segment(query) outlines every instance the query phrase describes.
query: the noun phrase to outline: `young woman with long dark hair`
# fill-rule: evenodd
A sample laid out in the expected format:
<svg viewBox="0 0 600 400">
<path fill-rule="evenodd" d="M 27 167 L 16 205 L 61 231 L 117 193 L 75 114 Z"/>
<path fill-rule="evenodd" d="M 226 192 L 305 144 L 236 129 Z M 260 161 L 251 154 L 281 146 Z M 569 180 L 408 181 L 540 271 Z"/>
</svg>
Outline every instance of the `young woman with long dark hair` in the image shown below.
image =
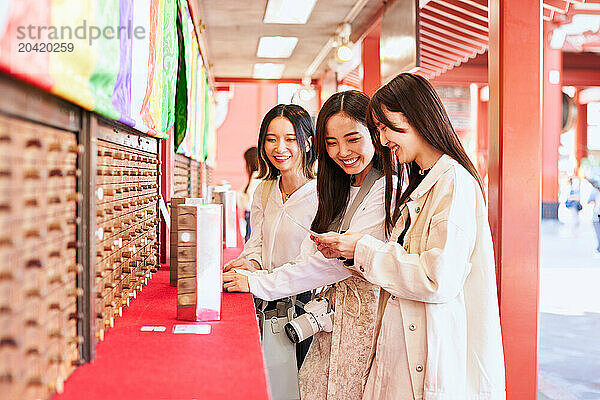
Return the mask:
<svg viewBox="0 0 600 400">
<path fill-rule="evenodd" d="M 313 149 L 314 127 L 311 117 L 301 106 L 279 104 L 266 113 L 261 125 L 258 140 L 258 178 L 263 179 L 254 192 L 250 215 L 251 235 L 239 257 L 226 264 L 223 268 L 225 272 L 231 269 L 268 272 L 276 269 L 298 256 L 301 244 L 306 236 L 306 231 L 289 220 L 287 216 L 291 216 L 302 224 L 309 224 L 315 216 L 317 206 L 316 185 L 314 178 L 315 153 Z M 297 371 L 296 361 L 301 361 L 307 350 L 300 346 L 296 346 L 296 357 L 280 348 L 273 348 L 267 340 L 265 347 L 265 360 L 274 400 L 291 398 L 288 389 L 283 385 L 277 385 L 278 380 L 291 374 L 294 378 Z M 272 302 L 264 307 L 270 310 L 292 307 L 290 302 Z M 224 289 L 231 291 L 235 283 L 227 279 L 228 274 L 224 273 Z"/>
<path fill-rule="evenodd" d="M 405 73 L 398 76 L 377 91 L 370 102 L 368 114 L 369 126 L 387 149 L 384 153 L 384 169 L 387 180 L 385 212 L 387 229 L 392 229 L 390 241 L 386 242 L 363 233 L 330 233 L 314 238 L 320 251 L 328 257 L 353 259 L 351 269 L 381 288 L 371 363 L 363 399 L 505 399 L 504 362 L 497 299 L 493 249 L 481 179 L 462 146 L 457 135 L 437 94 L 428 81 L 418 75 Z M 392 198 L 392 174 L 398 177 L 396 201 Z"/>
<path fill-rule="evenodd" d="M 271 299 L 285 297 L 331 284 L 323 296 L 328 299 L 334 311 L 332 332 L 319 332 L 314 335 L 312 343 L 299 373 L 301 399 L 356 400 L 362 398 L 362 382 L 358 378 L 366 368 L 371 345 L 377 304 L 378 288 L 359 277 L 352 276 L 342 265 L 342 260 L 329 260 L 316 250 L 314 243 L 307 236 L 298 259 L 275 270 L 270 274 L 253 274 L 248 277 L 233 273 L 225 278 L 237 282 L 235 291 L 249 291 L 260 298 Z M 315 149 L 318 161 L 317 186 L 319 205 L 310 229 L 316 232 L 347 230 L 365 233 L 383 240 L 385 236 L 384 183 L 381 155 L 377 152 L 366 124 L 366 114 L 369 98 L 364 93 L 357 91 L 335 93 L 324 104 L 318 115 L 315 139 Z"/>
<path fill-rule="evenodd" d="M 258 141 L 258 178 L 264 180 L 255 190 L 251 208 L 251 235 L 239 257 L 224 265 L 224 272 L 234 268 L 253 271 L 261 269 L 269 271 L 284 264 L 298 255 L 300 244 L 306 235 L 305 231 L 283 218 L 286 213 L 306 224 L 314 218 L 317 204 L 314 170 L 315 157 L 312 143 L 314 135 L 314 127 L 309 113 L 300 106 L 292 104 L 287 105 L 279 104 L 266 113 L 261 124 Z M 275 246 L 282 239 L 291 245 L 288 247 Z"/>
</svg>

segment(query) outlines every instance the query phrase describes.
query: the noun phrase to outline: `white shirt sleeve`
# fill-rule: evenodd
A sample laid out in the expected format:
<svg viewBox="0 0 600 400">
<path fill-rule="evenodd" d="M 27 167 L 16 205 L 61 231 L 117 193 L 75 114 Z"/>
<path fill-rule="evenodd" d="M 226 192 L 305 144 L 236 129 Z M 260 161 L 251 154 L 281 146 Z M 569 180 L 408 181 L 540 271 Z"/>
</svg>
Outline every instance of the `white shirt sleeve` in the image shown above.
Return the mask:
<svg viewBox="0 0 600 400">
<path fill-rule="evenodd" d="M 244 245 L 244 249 L 241 253 L 238 258 L 245 258 L 249 260 L 256 260 L 262 267 L 262 227 L 264 216 L 264 212 L 261 199 L 262 197 L 262 192 L 264 188 L 264 183 L 261 183 L 254 192 L 251 210 L 250 222 L 251 226 L 251 235 L 249 239 Z"/>
<path fill-rule="evenodd" d="M 250 292 L 261 299 L 270 301 L 294 295 L 323 286 L 329 285 L 352 276 L 338 259 L 327 259 L 318 251 L 308 235 L 301 245 L 301 253 L 297 260 L 276 268 L 270 273 L 264 274 L 259 271 L 248 276 Z"/>
<path fill-rule="evenodd" d="M 287 297 L 344 280 L 351 276 L 350 271 L 344 267 L 341 261 L 336 259 L 326 259 L 317 249 L 308 234 L 302 243 L 300 256 L 295 261 L 274 269 L 272 273 L 265 274 L 255 273 L 248 277 L 250 292 L 260 298 L 269 301 Z M 376 182 L 357 210 L 350 224 L 348 231 L 365 233 L 381 239 L 385 238 L 384 219 L 385 219 L 383 178 Z"/>
</svg>

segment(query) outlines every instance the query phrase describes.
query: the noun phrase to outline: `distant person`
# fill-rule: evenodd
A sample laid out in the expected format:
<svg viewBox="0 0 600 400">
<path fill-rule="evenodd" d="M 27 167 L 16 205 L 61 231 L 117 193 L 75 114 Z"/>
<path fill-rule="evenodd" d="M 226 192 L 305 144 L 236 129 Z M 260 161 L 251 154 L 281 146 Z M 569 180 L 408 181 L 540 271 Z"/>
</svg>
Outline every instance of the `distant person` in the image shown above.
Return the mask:
<svg viewBox="0 0 600 400">
<path fill-rule="evenodd" d="M 571 211 L 573 228 L 577 228 L 579 225 L 579 213 L 582 209 L 580 190 L 580 182 L 578 176 L 574 176 L 569 179 L 569 184 L 570 188 L 569 194 L 565 203 L 566 208 Z"/>
<path fill-rule="evenodd" d="M 246 242 L 250 238 L 251 230 L 250 217 L 251 209 L 251 205 L 254 193 L 261 181 L 258 177 L 258 150 L 256 146 L 254 146 L 247 149 L 244 154 L 245 164 L 246 162 L 246 170 L 248 177 L 248 182 L 242 191 L 238 192 L 238 198 L 237 202 L 240 209 L 244 211 L 245 231 L 243 228 L 242 232 L 245 232 L 245 238 Z"/>
<path fill-rule="evenodd" d="M 598 186 L 594 186 L 587 203 L 593 203 L 594 205 L 592 221 L 595 230 L 597 242 L 597 246 L 596 251 L 600 254 L 600 190 Z"/>
</svg>

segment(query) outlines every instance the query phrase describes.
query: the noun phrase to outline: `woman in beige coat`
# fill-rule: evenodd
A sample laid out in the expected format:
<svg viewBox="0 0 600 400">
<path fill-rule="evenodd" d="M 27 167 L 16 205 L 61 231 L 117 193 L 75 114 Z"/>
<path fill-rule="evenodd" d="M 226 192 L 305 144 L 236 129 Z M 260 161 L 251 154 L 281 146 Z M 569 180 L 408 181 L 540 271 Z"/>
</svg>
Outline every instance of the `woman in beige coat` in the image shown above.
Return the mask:
<svg viewBox="0 0 600 400">
<path fill-rule="evenodd" d="M 494 256 L 481 179 L 465 152 L 433 87 L 421 76 L 406 73 L 398 76 L 376 92 L 369 105 L 369 125 L 389 150 L 384 160 L 384 170 L 389 177 L 395 169 L 399 178 L 397 205 L 393 206 L 389 197 L 386 203 L 386 226 L 393 229 L 388 243 L 360 233 L 328 233 L 314 240 L 325 257 L 353 259 L 352 269 L 382 288 L 379 300 L 373 350 L 363 399 L 408 399 L 447 400 L 480 399 L 493 400 L 505 398 L 504 364 L 496 290 Z M 405 176 L 409 179 L 403 191 L 399 191 Z"/>
</svg>

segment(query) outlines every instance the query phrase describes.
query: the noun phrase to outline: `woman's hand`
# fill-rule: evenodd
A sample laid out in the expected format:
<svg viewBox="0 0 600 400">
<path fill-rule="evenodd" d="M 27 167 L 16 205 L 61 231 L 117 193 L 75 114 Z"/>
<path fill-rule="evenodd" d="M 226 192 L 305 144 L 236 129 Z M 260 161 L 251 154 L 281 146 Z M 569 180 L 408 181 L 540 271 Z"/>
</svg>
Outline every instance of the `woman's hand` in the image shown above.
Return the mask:
<svg viewBox="0 0 600 400">
<path fill-rule="evenodd" d="M 342 257 L 348 259 L 354 258 L 354 254 L 356 243 L 365 235 L 361 233 L 354 233 L 350 232 L 342 234 L 333 232 L 329 232 L 317 236 L 311 236 L 311 238 L 315 243 L 319 251 L 327 258 L 337 258 Z"/>
<path fill-rule="evenodd" d="M 248 277 L 244 275 L 239 274 L 235 272 L 227 272 L 223 274 L 223 289 L 227 292 L 249 292 L 249 288 Z"/>
<path fill-rule="evenodd" d="M 247 270 L 253 272 L 260 269 L 260 265 L 254 260 L 248 260 L 244 258 L 239 258 L 230 261 L 223 266 L 223 272 L 227 272 L 232 269 L 236 269 Z"/>
</svg>

